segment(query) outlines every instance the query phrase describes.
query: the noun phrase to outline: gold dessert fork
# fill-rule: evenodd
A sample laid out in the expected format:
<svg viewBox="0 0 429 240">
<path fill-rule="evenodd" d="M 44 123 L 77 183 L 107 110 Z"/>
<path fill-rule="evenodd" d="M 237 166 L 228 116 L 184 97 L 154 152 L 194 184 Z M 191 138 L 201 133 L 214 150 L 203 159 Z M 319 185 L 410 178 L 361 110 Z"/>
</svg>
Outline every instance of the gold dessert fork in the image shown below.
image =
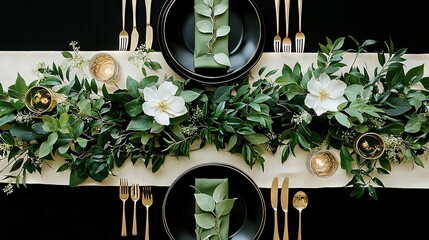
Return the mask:
<svg viewBox="0 0 429 240">
<path fill-rule="evenodd" d="M 122 0 L 122 30 L 119 35 L 119 51 L 126 51 L 128 47 L 128 34 L 125 29 L 125 14 L 126 4 L 126 0 Z"/>
<path fill-rule="evenodd" d="M 302 1 L 304 0 L 298 0 L 298 5 L 299 23 L 299 30 L 296 34 L 295 38 L 296 52 L 301 53 L 305 52 L 304 51 L 305 43 L 305 36 L 302 31 L 301 28 L 302 10 Z"/>
<path fill-rule="evenodd" d="M 276 24 L 276 34 L 274 38 L 274 52 L 280 52 L 281 44 L 281 37 L 279 35 L 279 14 L 280 0 L 274 0 L 275 4 Z"/>
<path fill-rule="evenodd" d="M 142 199 L 142 203 L 146 208 L 146 221 L 145 236 L 145 240 L 149 240 L 149 208 L 153 203 L 153 197 L 152 193 L 151 188 L 150 186 L 143 186 L 142 188 L 143 194 Z"/>
<path fill-rule="evenodd" d="M 133 200 L 134 204 L 133 217 L 132 234 L 133 236 L 137 235 L 137 226 L 136 209 L 136 204 L 137 202 L 140 198 L 140 188 L 138 184 L 132 184 L 131 191 L 131 199 Z"/>
<path fill-rule="evenodd" d="M 291 53 L 292 49 L 292 45 L 291 40 L 288 35 L 289 29 L 289 14 L 290 4 L 290 0 L 285 0 L 285 16 L 286 30 L 286 34 L 284 40 L 283 38 L 282 47 L 282 51 L 287 53 Z"/>
<path fill-rule="evenodd" d="M 125 211 L 125 203 L 126 201 L 129 197 L 128 184 L 128 180 L 125 178 L 120 178 L 119 196 L 123 203 L 122 222 L 121 236 L 125 237 L 126 236 L 127 236 L 126 222 Z"/>
</svg>

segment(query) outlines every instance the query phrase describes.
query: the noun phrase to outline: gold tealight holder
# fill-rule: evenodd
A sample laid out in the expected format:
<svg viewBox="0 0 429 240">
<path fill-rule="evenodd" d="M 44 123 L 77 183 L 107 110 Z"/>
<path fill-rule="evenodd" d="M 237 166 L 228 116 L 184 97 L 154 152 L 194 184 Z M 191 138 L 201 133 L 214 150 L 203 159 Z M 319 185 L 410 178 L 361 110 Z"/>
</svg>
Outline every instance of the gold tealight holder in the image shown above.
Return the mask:
<svg viewBox="0 0 429 240">
<path fill-rule="evenodd" d="M 383 138 L 378 134 L 370 132 L 368 133 L 363 134 L 354 140 L 354 149 L 359 156 L 365 159 L 376 159 L 380 157 L 381 157 L 385 150 L 385 146 Z"/>
<path fill-rule="evenodd" d="M 28 109 L 33 112 L 36 113 L 43 113 L 52 111 L 55 107 L 57 103 L 57 96 L 55 92 L 51 89 L 47 87 L 43 86 L 34 86 L 27 90 L 26 94 L 25 95 L 25 103 Z"/>
<path fill-rule="evenodd" d="M 307 168 L 309 172 L 319 177 L 329 177 L 331 176 L 337 171 L 339 163 L 337 159 L 331 151 L 325 149 L 321 149 L 319 148 L 314 150 L 308 155 L 307 160 Z"/>
<path fill-rule="evenodd" d="M 117 83 L 120 78 L 121 68 L 119 64 L 114 57 L 106 53 L 98 53 L 93 56 L 90 61 L 89 66 L 90 73 L 95 80 L 106 83 L 111 84 Z"/>
</svg>

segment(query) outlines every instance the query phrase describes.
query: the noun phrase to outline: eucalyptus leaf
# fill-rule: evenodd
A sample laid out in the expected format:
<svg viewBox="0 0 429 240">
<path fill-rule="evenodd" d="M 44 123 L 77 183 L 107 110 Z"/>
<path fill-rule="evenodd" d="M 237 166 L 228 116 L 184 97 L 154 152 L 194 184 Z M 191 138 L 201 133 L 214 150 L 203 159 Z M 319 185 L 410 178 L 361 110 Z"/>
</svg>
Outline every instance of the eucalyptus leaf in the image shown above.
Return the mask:
<svg viewBox="0 0 429 240">
<path fill-rule="evenodd" d="M 202 33 L 208 33 L 212 34 L 213 32 L 213 25 L 211 21 L 207 20 L 201 20 L 196 23 L 196 26 L 199 32 L 200 31 Z"/>
<path fill-rule="evenodd" d="M 196 222 L 197 225 L 204 229 L 210 229 L 214 227 L 216 221 L 215 216 L 211 215 L 213 214 L 205 213 L 201 213 L 199 214 L 195 214 L 195 218 Z"/>
<path fill-rule="evenodd" d="M 214 54 L 214 59 L 218 64 L 230 67 L 231 65 L 228 55 L 225 55 L 227 54 L 220 52 L 222 53 L 218 53 Z"/>
</svg>

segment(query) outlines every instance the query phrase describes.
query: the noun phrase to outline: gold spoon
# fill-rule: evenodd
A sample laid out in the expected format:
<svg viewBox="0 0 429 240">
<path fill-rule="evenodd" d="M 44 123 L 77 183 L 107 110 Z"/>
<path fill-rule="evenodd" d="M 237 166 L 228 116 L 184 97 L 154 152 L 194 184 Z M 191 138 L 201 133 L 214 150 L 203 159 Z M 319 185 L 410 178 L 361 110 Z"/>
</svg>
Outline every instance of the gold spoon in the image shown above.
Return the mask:
<svg viewBox="0 0 429 240">
<path fill-rule="evenodd" d="M 299 211 L 299 219 L 298 236 L 298 240 L 302 240 L 301 229 L 301 214 L 302 210 L 306 208 L 308 204 L 308 198 L 306 194 L 302 191 L 299 191 L 294 195 L 293 200 L 293 207 Z"/>
</svg>

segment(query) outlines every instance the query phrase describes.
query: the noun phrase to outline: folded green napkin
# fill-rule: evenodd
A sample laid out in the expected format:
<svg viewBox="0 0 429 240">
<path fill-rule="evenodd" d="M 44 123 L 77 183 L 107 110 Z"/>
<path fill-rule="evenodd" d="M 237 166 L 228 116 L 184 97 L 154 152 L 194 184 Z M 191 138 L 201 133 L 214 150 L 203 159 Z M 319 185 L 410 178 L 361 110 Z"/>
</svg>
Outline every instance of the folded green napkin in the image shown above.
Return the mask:
<svg viewBox="0 0 429 240">
<path fill-rule="evenodd" d="M 200 178 L 196 178 L 195 181 L 196 194 L 195 192 L 196 202 L 195 207 L 196 229 L 197 239 L 204 239 L 208 235 L 213 235 L 208 239 L 213 240 L 227 240 L 229 235 L 229 228 L 230 214 L 235 199 L 228 199 L 228 179 L 218 179 Z M 218 236 L 215 229 L 210 227 L 213 222 L 209 220 L 215 218 L 209 210 L 213 208 L 213 212 L 218 215 L 220 221 L 219 232 Z M 207 226 L 202 227 L 198 225 L 199 221 L 196 219 L 200 216 L 200 220 Z"/>
<path fill-rule="evenodd" d="M 230 67 L 229 54 L 229 30 L 230 32 L 229 23 L 229 0 L 214 0 L 210 1 L 198 0 L 194 0 L 195 30 L 194 65 L 195 69 L 203 68 L 216 69 L 226 69 Z M 213 23 L 210 17 L 212 12 L 216 13 L 214 19 L 214 26 L 217 31 L 215 31 L 216 36 L 213 44 L 211 44 L 213 39 Z M 206 3 L 211 4 L 208 2 L 213 2 L 213 6 L 207 6 Z M 211 53 L 209 46 L 212 48 Z M 217 15 L 218 13 L 222 14 Z"/>
</svg>

